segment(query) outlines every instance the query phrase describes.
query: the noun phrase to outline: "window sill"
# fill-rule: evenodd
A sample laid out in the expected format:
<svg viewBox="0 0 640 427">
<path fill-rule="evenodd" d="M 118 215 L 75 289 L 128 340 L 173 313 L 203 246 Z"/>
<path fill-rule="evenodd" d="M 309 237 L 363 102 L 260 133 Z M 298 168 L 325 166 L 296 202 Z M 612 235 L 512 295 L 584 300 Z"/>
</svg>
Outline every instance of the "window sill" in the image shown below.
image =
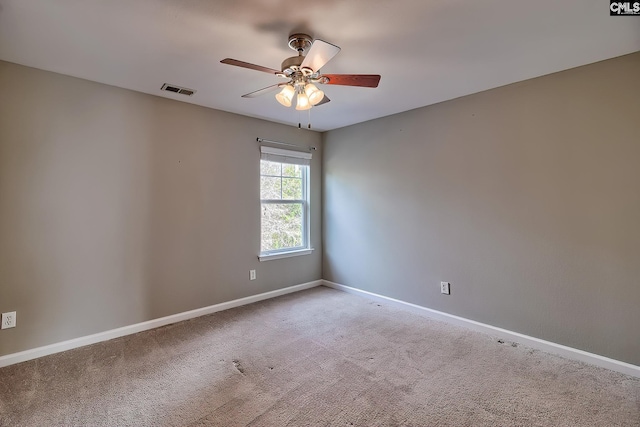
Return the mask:
<svg viewBox="0 0 640 427">
<path fill-rule="evenodd" d="M 260 262 L 271 260 L 286 258 L 299 256 L 311 254 L 315 249 L 311 248 L 309 249 L 297 250 L 285 252 L 271 254 L 259 255 L 258 258 Z"/>
</svg>

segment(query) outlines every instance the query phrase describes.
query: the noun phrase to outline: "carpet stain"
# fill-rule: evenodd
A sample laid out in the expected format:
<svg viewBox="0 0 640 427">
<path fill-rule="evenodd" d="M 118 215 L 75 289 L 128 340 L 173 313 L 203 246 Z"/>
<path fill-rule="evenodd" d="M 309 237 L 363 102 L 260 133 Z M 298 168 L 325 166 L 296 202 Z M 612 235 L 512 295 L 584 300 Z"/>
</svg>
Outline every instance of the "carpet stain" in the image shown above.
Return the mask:
<svg viewBox="0 0 640 427">
<path fill-rule="evenodd" d="M 232 361 L 234 366 L 240 373 L 244 375 L 245 371 L 239 360 L 235 359 Z"/>
</svg>

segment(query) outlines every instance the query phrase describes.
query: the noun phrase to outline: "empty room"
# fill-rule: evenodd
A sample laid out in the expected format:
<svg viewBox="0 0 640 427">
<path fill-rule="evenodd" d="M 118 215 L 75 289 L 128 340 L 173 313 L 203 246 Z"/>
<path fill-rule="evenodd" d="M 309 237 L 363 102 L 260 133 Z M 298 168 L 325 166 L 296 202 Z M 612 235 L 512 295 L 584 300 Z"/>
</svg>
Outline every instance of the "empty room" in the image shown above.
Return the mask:
<svg viewBox="0 0 640 427">
<path fill-rule="evenodd" d="M 496 0 L 323 0 L 297 3 L 277 0 L 0 0 L 0 426 L 640 426 L 640 2 L 593 0 L 500 1 Z"/>
</svg>

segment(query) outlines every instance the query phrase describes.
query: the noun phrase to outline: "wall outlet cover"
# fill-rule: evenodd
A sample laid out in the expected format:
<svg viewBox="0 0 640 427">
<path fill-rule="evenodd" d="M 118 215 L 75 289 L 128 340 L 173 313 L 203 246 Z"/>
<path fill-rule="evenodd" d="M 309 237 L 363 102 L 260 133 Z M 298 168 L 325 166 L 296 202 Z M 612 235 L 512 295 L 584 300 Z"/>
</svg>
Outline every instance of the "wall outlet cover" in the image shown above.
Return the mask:
<svg viewBox="0 0 640 427">
<path fill-rule="evenodd" d="M 1 329 L 5 329 L 12 328 L 16 327 L 16 311 L 12 312 L 2 313 L 1 318 Z"/>
<path fill-rule="evenodd" d="M 448 282 L 441 282 L 441 293 L 449 295 L 450 293 L 450 283 Z"/>
</svg>

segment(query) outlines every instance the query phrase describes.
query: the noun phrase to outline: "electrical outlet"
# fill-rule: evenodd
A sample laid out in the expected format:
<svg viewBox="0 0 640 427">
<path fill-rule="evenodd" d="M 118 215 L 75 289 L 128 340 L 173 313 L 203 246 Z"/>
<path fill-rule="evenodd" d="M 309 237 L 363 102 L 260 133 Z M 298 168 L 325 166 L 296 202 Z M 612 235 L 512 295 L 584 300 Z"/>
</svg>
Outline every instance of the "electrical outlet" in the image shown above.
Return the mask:
<svg viewBox="0 0 640 427">
<path fill-rule="evenodd" d="M 256 270 L 250 270 L 250 280 L 256 280 Z"/>
<path fill-rule="evenodd" d="M 12 328 L 16 327 L 16 312 L 14 311 L 12 312 L 2 313 L 1 318 L 1 329 L 5 329 Z"/>
<path fill-rule="evenodd" d="M 441 293 L 449 295 L 450 293 L 450 283 L 448 282 L 441 282 Z"/>
</svg>

